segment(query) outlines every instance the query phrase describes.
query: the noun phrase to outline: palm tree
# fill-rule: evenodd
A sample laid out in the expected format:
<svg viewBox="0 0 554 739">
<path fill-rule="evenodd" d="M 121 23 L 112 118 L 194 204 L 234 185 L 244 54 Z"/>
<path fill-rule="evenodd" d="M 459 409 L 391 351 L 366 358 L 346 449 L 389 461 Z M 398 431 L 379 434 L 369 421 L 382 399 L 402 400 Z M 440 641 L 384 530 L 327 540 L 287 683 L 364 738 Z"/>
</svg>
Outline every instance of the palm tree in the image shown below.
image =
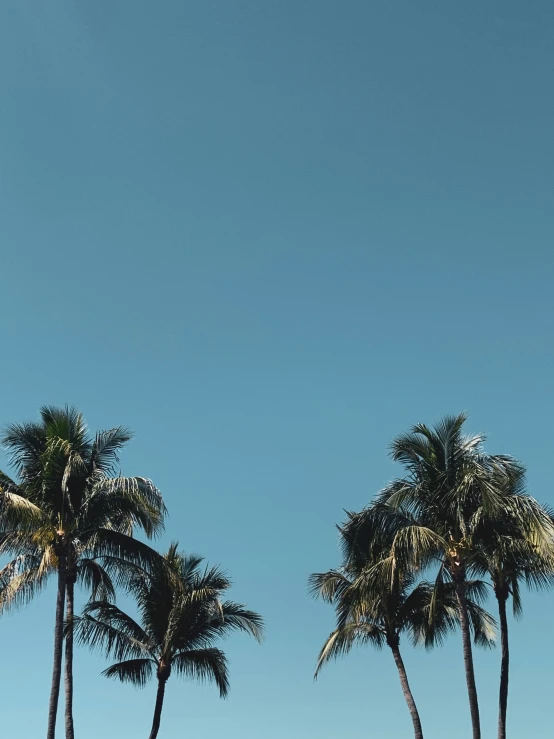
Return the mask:
<svg viewBox="0 0 554 739">
<path fill-rule="evenodd" d="M 232 601 L 221 601 L 220 597 L 230 586 L 230 580 L 217 568 L 201 568 L 202 558 L 195 556 L 187 556 L 178 552 L 178 544 L 173 544 L 165 555 L 163 565 L 155 568 L 150 574 L 140 573 L 132 580 L 131 591 L 136 601 L 141 620 L 140 624 L 113 604 L 106 601 L 91 602 L 84 608 L 83 616 L 75 620 L 75 634 L 79 642 L 93 647 L 102 646 L 107 656 L 114 656 L 117 662 L 104 671 L 104 675 L 142 687 L 155 672 L 158 682 L 157 694 L 150 739 L 155 739 L 159 731 L 166 684 L 172 672 L 195 679 L 215 681 L 221 697 L 225 697 L 229 689 L 227 662 L 223 651 L 214 646 L 217 640 L 232 631 L 238 630 L 246 632 L 261 640 L 263 623 L 259 615 Z"/>
<path fill-rule="evenodd" d="M 498 606 L 501 641 L 501 658 L 498 729 L 498 739 L 506 739 L 506 727 L 509 675 L 509 643 L 507 613 L 507 602 L 511 594 L 514 616 L 521 617 L 522 609 L 520 583 L 525 582 L 527 586 L 538 590 L 552 587 L 554 583 L 554 524 L 551 512 L 543 507 L 533 498 L 523 493 L 523 474 L 521 479 L 510 481 L 509 497 L 505 504 L 501 518 L 493 523 L 483 518 L 479 535 L 480 545 L 471 570 L 480 575 L 489 575 Z"/>
<path fill-rule="evenodd" d="M 379 649 L 385 644 L 391 649 L 413 725 L 415 739 L 424 739 L 419 713 L 410 686 L 400 650 L 400 636 L 407 633 L 413 645 L 422 644 L 429 648 L 442 643 L 448 632 L 455 629 L 458 623 L 456 594 L 452 583 L 442 582 L 431 584 L 424 581 L 416 584 L 416 575 L 413 570 L 396 568 L 390 554 L 391 538 L 394 534 L 393 515 L 384 518 L 381 506 L 374 506 L 359 514 L 348 513 L 348 522 L 339 528 L 345 561 L 339 569 L 310 576 L 310 587 L 313 595 L 335 605 L 337 618 L 337 627 L 329 636 L 319 654 L 315 676 L 329 660 L 346 654 L 356 644 L 370 644 Z M 483 598 L 485 585 L 478 581 L 467 584 L 469 592 L 474 599 L 468 599 L 468 613 L 476 643 L 489 647 L 494 639 L 494 620 L 475 602 Z"/>
<path fill-rule="evenodd" d="M 415 425 L 411 431 L 396 438 L 392 445 L 392 458 L 406 467 L 406 476 L 388 485 L 378 498 L 405 518 L 405 525 L 398 531 L 393 548 L 395 563 L 410 562 L 412 566 L 423 567 L 436 560 L 439 564 L 438 581 L 448 577 L 454 584 L 461 628 L 464 662 L 473 733 L 473 739 L 481 739 L 479 711 L 471 644 L 467 594 L 468 584 L 467 575 L 479 546 L 478 536 L 479 522 L 486 518 L 492 520 L 501 518 L 510 481 L 521 477 L 521 467 L 513 458 L 501 455 L 486 455 L 483 450 L 484 436 L 464 436 L 462 430 L 466 417 L 464 413 L 454 417 L 446 417 L 433 430 L 423 424 Z"/>
<path fill-rule="evenodd" d="M 14 526 L 14 514 L 1 518 L 0 553 L 15 556 L 0 574 L 0 607 L 7 608 L 24 604 L 43 588 L 50 574 L 58 574 L 54 643 L 54 658 L 47 733 L 48 739 L 54 739 L 62 668 L 64 611 L 70 625 L 73 617 L 74 584 L 78 581 L 89 587 L 94 598 L 113 596 L 114 588 L 111 575 L 121 576 L 130 565 L 148 566 L 157 555 L 150 547 L 133 538 L 133 528 L 138 526 L 149 538 L 161 530 L 165 511 L 161 495 L 151 481 L 144 478 L 117 476 L 118 453 L 132 435 L 121 427 L 98 433 L 91 439 L 81 414 L 72 408 L 42 407 L 40 423 L 12 424 L 2 438 L 18 477 L 17 483 L 1 472 L 0 481 L 3 489 L 28 501 L 32 509 L 28 526 Z M 72 709 L 73 683 L 72 665 L 73 651 L 73 632 L 69 626 L 66 637 L 66 738 L 74 739 Z"/>
</svg>

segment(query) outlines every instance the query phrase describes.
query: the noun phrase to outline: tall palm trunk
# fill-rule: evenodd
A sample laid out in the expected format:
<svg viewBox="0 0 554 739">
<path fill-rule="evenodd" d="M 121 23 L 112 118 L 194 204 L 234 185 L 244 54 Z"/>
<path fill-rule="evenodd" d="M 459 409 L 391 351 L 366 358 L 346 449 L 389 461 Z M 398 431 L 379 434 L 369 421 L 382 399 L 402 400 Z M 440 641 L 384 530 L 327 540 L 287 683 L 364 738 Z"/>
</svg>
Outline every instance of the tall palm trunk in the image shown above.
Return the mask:
<svg viewBox="0 0 554 739">
<path fill-rule="evenodd" d="M 471 717 L 473 734 L 473 739 L 481 739 L 480 719 L 472 651 L 470 627 L 467 607 L 466 594 L 466 583 L 464 578 L 462 579 L 455 578 L 455 586 L 458 603 L 459 616 L 462 635 L 463 653 Z"/>
<path fill-rule="evenodd" d="M 73 710 L 73 642 L 74 592 L 75 580 L 73 572 L 67 576 L 67 586 L 66 621 L 68 625 L 65 637 L 65 735 L 66 739 L 74 739 Z"/>
<path fill-rule="evenodd" d="M 160 676 L 158 679 L 158 685 L 155 709 L 152 727 L 149 739 L 156 739 L 159 731 L 165 691 L 165 686 L 168 678 Z"/>
<path fill-rule="evenodd" d="M 501 638 L 501 668 L 500 679 L 499 702 L 498 735 L 498 739 L 506 739 L 506 722 L 508 693 L 509 669 L 509 657 L 508 626 L 506 612 L 506 603 L 507 597 L 497 592 Z"/>
<path fill-rule="evenodd" d="M 398 636 L 395 635 L 387 641 L 392 651 L 400 679 L 402 689 L 411 717 L 413 725 L 415 739 L 423 739 L 423 734 L 419 714 L 410 688 L 404 663 L 400 653 Z"/>
<path fill-rule="evenodd" d="M 67 561 L 65 555 L 58 555 L 58 583 L 54 638 L 54 657 L 48 719 L 47 739 L 55 739 L 56 721 L 62 670 L 63 636 L 66 584 L 66 567 Z"/>
</svg>

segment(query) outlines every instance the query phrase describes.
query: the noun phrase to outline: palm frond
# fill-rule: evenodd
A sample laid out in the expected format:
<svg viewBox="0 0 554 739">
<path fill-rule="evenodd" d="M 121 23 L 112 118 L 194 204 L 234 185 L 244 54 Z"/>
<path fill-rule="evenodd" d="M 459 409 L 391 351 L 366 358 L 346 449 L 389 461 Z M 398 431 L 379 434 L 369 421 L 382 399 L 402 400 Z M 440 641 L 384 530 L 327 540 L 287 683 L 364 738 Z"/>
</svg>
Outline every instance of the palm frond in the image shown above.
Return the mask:
<svg viewBox="0 0 554 739">
<path fill-rule="evenodd" d="M 119 453 L 126 443 L 131 440 L 133 435 L 131 431 L 123 426 L 122 426 L 98 432 L 93 443 L 92 448 L 89 467 L 89 474 L 93 474 L 94 470 L 99 470 L 103 476 L 110 477 L 115 476 L 117 472 L 117 466 L 119 462 Z"/>
<path fill-rule="evenodd" d="M 220 606 L 221 610 L 222 624 L 222 634 L 226 634 L 233 631 L 240 631 L 248 633 L 252 636 L 259 642 L 263 640 L 264 626 L 263 618 L 257 613 L 251 610 L 247 609 L 244 605 L 230 601 L 224 601 Z"/>
<path fill-rule="evenodd" d="M 155 665 L 154 660 L 147 658 L 137 658 L 139 659 L 126 660 L 112 665 L 102 672 L 102 675 L 109 678 L 114 678 L 118 679 L 122 682 L 127 682 L 139 687 L 144 687 L 148 681 L 152 676 Z"/>
<path fill-rule="evenodd" d="M 106 568 L 102 567 L 100 563 L 93 559 L 83 557 L 79 559 L 77 570 L 79 582 L 90 592 L 90 599 L 93 601 L 102 600 L 113 601 L 115 598 L 115 589 L 114 584 Z"/>
<path fill-rule="evenodd" d="M 96 482 L 87 501 L 86 517 L 91 523 L 100 519 L 97 525 L 106 526 L 107 520 L 115 520 L 118 526 L 128 533 L 132 532 L 133 527 L 137 526 L 143 530 L 148 537 L 155 536 L 163 530 L 165 516 L 167 512 L 160 492 L 150 479 L 139 477 L 118 477 L 116 478 L 102 478 Z"/>
<path fill-rule="evenodd" d="M 6 565 L 0 572 L 0 610 L 5 611 L 12 610 L 27 605 L 45 586 L 49 575 L 53 573 L 53 568 L 47 568 L 42 566 L 41 558 L 35 555 L 21 554 Z"/>
<path fill-rule="evenodd" d="M 339 570 L 331 570 L 324 573 L 315 573 L 310 576 L 308 582 L 309 593 L 315 598 L 321 598 L 324 602 L 333 603 L 342 596 L 351 585 L 351 581 L 344 573 Z"/>
<path fill-rule="evenodd" d="M 227 662 L 225 655 L 220 649 L 214 648 L 208 648 L 204 649 L 183 651 L 178 653 L 173 657 L 172 664 L 172 669 L 179 674 L 200 681 L 214 681 L 219 689 L 220 697 L 224 698 L 228 695 L 229 689 L 229 680 Z"/>
<path fill-rule="evenodd" d="M 319 654 L 313 679 L 317 679 L 323 666 L 330 661 L 346 655 L 352 648 L 356 644 L 360 645 L 369 644 L 377 648 L 381 648 L 385 642 L 385 636 L 384 631 L 374 624 L 365 622 L 357 623 L 353 622 L 347 624 L 331 633 L 322 648 Z"/>
<path fill-rule="evenodd" d="M 42 467 L 42 458 L 46 441 L 44 429 L 41 424 L 28 422 L 20 424 L 10 424 L 5 428 L 2 438 L 2 444 L 7 451 L 10 464 L 14 467 L 19 477 L 26 482 L 34 481 L 40 474 Z"/>
<path fill-rule="evenodd" d="M 468 599 L 466 604 L 474 641 L 476 645 L 484 648 L 491 648 L 495 646 L 497 633 L 497 622 L 486 610 L 476 603 Z"/>
<path fill-rule="evenodd" d="M 88 556 L 95 559 L 105 557 L 125 561 L 143 570 L 148 571 L 159 567 L 160 557 L 158 552 L 139 540 L 115 530 L 101 528 L 87 532 L 86 544 Z"/>
<path fill-rule="evenodd" d="M 83 616 L 74 619 L 74 633 L 76 641 L 88 646 L 92 649 L 99 648 L 103 650 L 107 656 L 114 655 L 118 661 L 141 658 L 150 657 L 151 641 L 148 635 L 134 619 L 113 604 L 106 601 L 95 601 L 87 603 L 83 611 Z"/>
</svg>

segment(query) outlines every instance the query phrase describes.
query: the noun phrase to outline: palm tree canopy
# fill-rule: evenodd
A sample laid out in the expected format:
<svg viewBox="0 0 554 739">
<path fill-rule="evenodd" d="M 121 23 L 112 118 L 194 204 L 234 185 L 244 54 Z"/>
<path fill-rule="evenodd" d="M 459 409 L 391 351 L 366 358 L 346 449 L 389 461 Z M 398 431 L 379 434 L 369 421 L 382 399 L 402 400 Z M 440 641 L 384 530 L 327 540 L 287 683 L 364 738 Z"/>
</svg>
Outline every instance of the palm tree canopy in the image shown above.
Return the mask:
<svg viewBox="0 0 554 739">
<path fill-rule="evenodd" d="M 59 556 L 64 555 L 75 577 L 91 588 L 94 598 L 112 597 L 114 588 L 110 575 L 122 578 L 130 565 L 145 567 L 152 561 L 154 550 L 132 537 L 133 531 L 139 527 L 149 538 L 162 530 L 165 510 L 161 494 L 150 480 L 140 477 L 124 477 L 117 474 L 119 452 L 131 437 L 130 432 L 122 427 L 100 432 L 91 437 L 81 414 L 73 408 L 41 408 L 41 422 L 8 425 L 2 440 L 17 476 L 17 482 L 0 471 L 0 492 L 3 509 L 0 521 L 0 554 L 15 554 L 15 559 L 0 573 L 1 607 L 8 607 L 25 603 L 57 567 Z"/>
<path fill-rule="evenodd" d="M 85 608 L 82 616 L 75 623 L 75 634 L 78 641 L 90 646 L 103 648 L 107 656 L 114 657 L 118 662 L 107 669 L 104 675 L 142 686 L 155 671 L 159 677 L 167 679 L 172 671 L 195 679 L 215 681 L 223 698 L 229 689 L 227 663 L 224 653 L 214 645 L 221 638 L 234 631 L 244 631 L 261 640 L 264 622 L 258 614 L 233 601 L 220 599 L 231 584 L 225 573 L 215 567 L 203 567 L 201 557 L 179 553 L 177 544 L 173 544 L 160 563 L 149 573 L 144 572 L 137 575 L 131 583 L 131 592 L 136 601 L 140 623 L 113 604 L 105 601 L 90 602 Z"/>
<path fill-rule="evenodd" d="M 397 559 L 409 558 L 414 566 L 425 567 L 431 562 L 446 559 L 452 572 L 464 573 L 476 548 L 478 532 L 502 519 L 508 497 L 520 494 L 524 486 L 524 467 L 511 456 L 486 454 L 483 449 L 484 435 L 464 435 L 463 430 L 466 414 L 445 418 L 432 429 L 423 424 L 416 424 L 411 431 L 396 438 L 391 446 L 391 457 L 405 467 L 405 476 L 393 481 L 382 490 L 377 499 L 380 503 L 395 510 L 404 523 L 398 530 L 394 546 Z"/>
<path fill-rule="evenodd" d="M 394 509 L 378 503 L 366 509 L 360 514 L 348 513 L 346 523 L 339 527 L 343 559 L 341 568 L 310 576 L 309 585 L 312 594 L 335 606 L 337 626 L 326 642 L 319 655 L 316 671 L 316 677 L 322 666 L 330 660 L 346 653 L 356 644 L 371 644 L 376 648 L 397 643 L 402 633 L 406 633 L 413 645 L 423 645 L 428 648 L 442 643 L 448 633 L 458 627 L 458 605 L 454 585 L 443 570 L 434 584 L 424 581 L 417 582 L 418 573 L 410 566 L 398 566 L 395 556 L 394 547 L 398 534 L 406 524 L 406 517 Z M 495 639 L 495 620 L 481 607 L 486 595 L 486 586 L 482 581 L 476 580 L 468 583 L 468 611 L 475 642 L 482 646 L 491 646 Z"/>
<path fill-rule="evenodd" d="M 478 576 L 490 576 L 497 597 L 505 599 L 512 595 L 514 615 L 519 616 L 522 611 L 520 583 L 524 582 L 529 588 L 538 590 L 549 589 L 554 585 L 554 519 L 551 511 L 540 504 L 530 496 L 519 493 L 508 498 L 505 502 L 503 514 L 491 525 L 489 521 L 483 521 L 478 534 L 479 546 L 471 561 L 471 570 Z"/>
</svg>

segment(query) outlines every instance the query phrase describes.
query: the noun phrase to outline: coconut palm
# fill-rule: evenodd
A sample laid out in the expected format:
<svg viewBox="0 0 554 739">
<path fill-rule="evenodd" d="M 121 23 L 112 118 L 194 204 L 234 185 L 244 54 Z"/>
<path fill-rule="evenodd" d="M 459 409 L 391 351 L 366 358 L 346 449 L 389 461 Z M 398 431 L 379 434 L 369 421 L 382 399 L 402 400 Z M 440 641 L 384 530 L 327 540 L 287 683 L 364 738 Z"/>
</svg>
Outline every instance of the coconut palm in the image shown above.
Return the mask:
<svg viewBox="0 0 554 739">
<path fill-rule="evenodd" d="M 454 630 L 458 624 L 457 598 L 453 583 L 441 581 L 434 584 L 424 581 L 416 584 L 416 574 L 410 568 L 402 569 L 395 565 L 390 555 L 391 539 L 394 535 L 394 511 L 388 518 L 383 515 L 382 506 L 375 506 L 359 514 L 348 514 L 348 522 L 339 528 L 345 561 L 339 569 L 312 575 L 309 582 L 312 594 L 335 606 L 338 626 L 329 636 L 319 654 L 315 676 L 329 660 L 346 654 L 356 644 L 369 644 L 379 649 L 385 644 L 391 649 L 413 725 L 415 739 L 424 739 L 419 713 L 410 686 L 400 650 L 400 638 L 403 633 L 407 634 L 413 645 L 422 644 L 428 648 L 442 643 L 448 632 Z M 468 584 L 468 614 L 476 643 L 490 647 L 494 639 L 494 621 L 477 602 L 484 597 L 485 584 L 476 580 Z"/>
<path fill-rule="evenodd" d="M 230 580 L 217 568 L 201 568 L 202 558 L 195 556 L 187 556 L 178 552 L 178 544 L 173 544 L 165 555 L 163 565 L 154 568 L 150 574 L 140 573 L 132 581 L 130 591 L 135 598 L 140 616 L 140 623 L 113 604 L 106 601 L 91 602 L 85 608 L 82 616 L 75 621 L 75 634 L 78 641 L 91 647 L 103 647 L 107 656 L 113 656 L 117 661 L 102 674 L 142 687 L 155 673 L 158 683 L 156 700 L 150 739 L 155 739 L 159 731 L 166 684 L 172 673 L 198 680 L 207 680 L 215 682 L 222 698 L 227 695 L 229 688 L 227 662 L 224 652 L 215 645 L 218 639 L 236 630 L 247 632 L 257 639 L 261 639 L 263 625 L 259 615 L 232 601 L 220 601 L 221 597 L 230 586 Z"/>
<path fill-rule="evenodd" d="M 48 739 L 54 739 L 62 668 L 64 611 L 67 603 L 66 618 L 71 625 L 73 613 L 74 585 L 78 581 L 89 587 L 94 598 L 114 596 L 113 574 L 122 577 L 129 566 L 147 566 L 157 556 L 151 548 L 132 537 L 133 529 L 138 526 L 149 538 L 162 528 L 165 510 L 160 493 L 149 479 L 117 476 L 118 453 L 132 435 L 121 427 L 90 436 L 81 414 L 72 408 L 42 407 L 40 423 L 15 424 L 8 427 L 3 438 L 18 479 L 17 483 L 1 472 L 0 484 L 13 495 L 26 500 L 33 509 L 28 526 L 15 525 L 14 512 L 2 518 L 0 534 L 0 553 L 14 555 L 13 559 L 0 574 L 0 607 L 5 609 L 25 603 L 44 587 L 50 575 L 57 573 L 57 592 L 54 643 L 54 658 L 47 733 Z M 66 738 L 73 739 L 72 692 L 73 631 L 69 626 L 66 637 Z"/>
<path fill-rule="evenodd" d="M 410 562 L 412 566 L 425 566 L 434 561 L 439 563 L 438 580 L 450 579 L 455 586 L 461 630 L 464 662 L 472 725 L 473 739 L 481 739 L 479 710 L 470 634 L 470 623 L 467 601 L 467 574 L 479 545 L 478 536 L 479 522 L 486 518 L 493 520 L 501 518 L 510 480 L 520 478 L 522 468 L 513 458 L 501 455 L 488 455 L 483 452 L 483 435 L 465 436 L 462 431 L 466 416 L 462 414 L 455 417 L 447 417 L 432 429 L 423 424 L 415 425 L 410 432 L 395 439 L 392 445 L 392 458 L 405 466 L 406 476 L 388 485 L 378 499 L 405 517 L 405 524 L 397 534 L 393 549 L 396 563 Z"/>
<path fill-rule="evenodd" d="M 498 607 L 501 642 L 501 661 L 499 699 L 498 739 L 506 739 L 506 728 L 509 676 L 509 640 L 507 614 L 507 600 L 512 596 L 513 612 L 516 617 L 522 616 L 521 583 L 538 590 L 552 587 L 554 583 L 554 525 L 551 512 L 543 507 L 533 498 L 521 492 L 522 479 L 510 481 L 509 497 L 505 502 L 501 517 L 493 522 L 483 518 L 479 535 L 479 550 L 473 560 L 472 570 L 479 575 L 488 575 L 491 580 Z"/>
</svg>

